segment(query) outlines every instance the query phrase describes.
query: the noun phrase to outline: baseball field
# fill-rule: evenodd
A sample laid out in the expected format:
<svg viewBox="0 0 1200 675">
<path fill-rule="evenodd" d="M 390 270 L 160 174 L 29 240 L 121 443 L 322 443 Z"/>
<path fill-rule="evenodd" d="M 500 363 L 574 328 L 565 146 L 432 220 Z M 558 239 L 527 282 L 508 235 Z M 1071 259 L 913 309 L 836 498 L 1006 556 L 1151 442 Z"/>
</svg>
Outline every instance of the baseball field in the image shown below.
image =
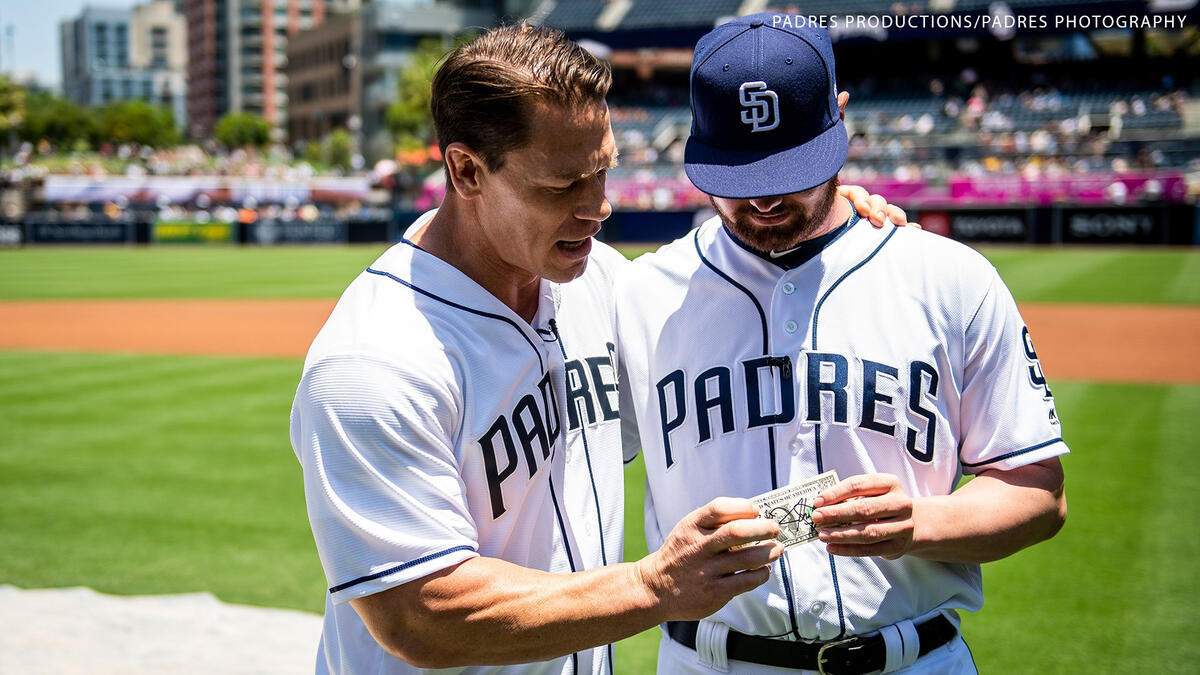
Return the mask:
<svg viewBox="0 0 1200 675">
<path fill-rule="evenodd" d="M 121 596 L 209 591 L 226 602 L 320 612 L 326 589 L 305 516 L 299 469 L 287 441 L 288 414 L 304 351 L 346 283 L 383 250 L 379 246 L 323 248 L 38 248 L 0 251 L 0 584 L 26 588 L 85 586 Z M 1200 251 L 1188 249 L 985 248 L 1021 305 L 1055 395 L 1071 455 L 1065 458 L 1070 515 L 1059 537 L 984 569 L 986 607 L 965 619 L 964 633 L 982 673 L 1193 673 L 1200 651 L 1190 632 L 1200 621 L 1200 489 L 1200 437 L 1194 431 L 1200 412 Z M 618 645 L 618 673 L 652 673 L 658 635 L 650 631 Z M 641 533 L 641 462 L 627 472 L 627 558 L 645 554 Z"/>
</svg>

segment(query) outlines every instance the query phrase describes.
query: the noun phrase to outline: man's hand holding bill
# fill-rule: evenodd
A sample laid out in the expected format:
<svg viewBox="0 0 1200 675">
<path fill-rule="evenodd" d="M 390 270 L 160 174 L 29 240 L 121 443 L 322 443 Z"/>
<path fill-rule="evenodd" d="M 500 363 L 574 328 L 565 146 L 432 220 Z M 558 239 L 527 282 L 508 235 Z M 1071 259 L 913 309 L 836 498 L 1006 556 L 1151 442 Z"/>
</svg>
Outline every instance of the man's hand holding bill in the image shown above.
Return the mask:
<svg viewBox="0 0 1200 675">
<path fill-rule="evenodd" d="M 911 550 L 915 526 L 913 516 L 913 500 L 905 491 L 898 478 L 890 474 L 864 474 L 847 478 L 817 496 L 812 517 L 813 525 L 817 528 L 820 540 L 826 543 L 830 554 L 856 557 L 877 556 L 892 559 L 898 558 Z"/>
<path fill-rule="evenodd" d="M 659 549 L 636 563 L 647 588 L 652 590 L 656 601 L 675 620 L 694 620 L 704 618 L 720 609 L 733 597 L 765 583 L 769 577 L 769 565 L 782 555 L 785 546 L 776 539 L 780 531 L 776 521 L 759 518 L 759 509 L 749 499 L 717 498 L 689 514 L 675 526 Z"/>
</svg>

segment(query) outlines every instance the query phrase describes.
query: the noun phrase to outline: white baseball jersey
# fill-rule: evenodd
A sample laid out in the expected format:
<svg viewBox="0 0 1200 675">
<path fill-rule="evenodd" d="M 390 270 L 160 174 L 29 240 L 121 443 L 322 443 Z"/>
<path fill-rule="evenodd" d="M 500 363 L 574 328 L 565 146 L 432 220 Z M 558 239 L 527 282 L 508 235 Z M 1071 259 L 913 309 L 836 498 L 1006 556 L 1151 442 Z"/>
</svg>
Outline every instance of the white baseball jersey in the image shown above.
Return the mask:
<svg viewBox="0 0 1200 675">
<path fill-rule="evenodd" d="M 618 283 L 616 319 L 623 395 L 628 394 L 647 468 L 647 538 L 652 551 L 680 517 L 717 496 L 750 497 L 836 469 L 840 478 L 874 472 L 896 474 L 910 496 L 945 495 L 965 473 L 1013 468 L 1066 453 L 1050 392 L 1013 299 L 993 267 L 981 255 L 954 241 L 914 229 L 876 228 L 856 218 L 815 257 L 787 271 L 744 249 L 715 217 L 689 235 L 635 261 Z M 940 610 L 976 610 L 982 605 L 981 567 L 905 557 L 898 559 L 833 557 L 819 542 L 790 549 L 774 567 L 768 584 L 734 599 L 711 618 L 743 633 L 787 639 L 826 640 L 863 633 Z M 695 665 L 695 651 L 662 649 L 659 672 L 680 672 Z M 672 664 L 683 651 L 693 662 Z"/>
<path fill-rule="evenodd" d="M 323 635 L 316 668 L 319 673 L 411 673 L 420 671 L 383 651 L 347 601 L 414 580 L 474 556 L 494 557 L 534 569 L 565 573 L 618 561 L 621 555 L 623 482 L 611 322 L 611 299 L 615 268 L 628 264 L 620 254 L 596 241 L 584 276 L 565 285 L 543 281 L 539 308 L 532 326 L 457 269 L 406 240 L 390 248 L 348 287 L 310 348 L 292 410 L 290 439 L 302 466 L 310 522 L 329 586 Z M 454 670 L 473 673 L 611 673 L 611 647 L 602 647 L 542 663 Z M 433 217 L 432 211 L 414 223 L 410 233 Z"/>
</svg>

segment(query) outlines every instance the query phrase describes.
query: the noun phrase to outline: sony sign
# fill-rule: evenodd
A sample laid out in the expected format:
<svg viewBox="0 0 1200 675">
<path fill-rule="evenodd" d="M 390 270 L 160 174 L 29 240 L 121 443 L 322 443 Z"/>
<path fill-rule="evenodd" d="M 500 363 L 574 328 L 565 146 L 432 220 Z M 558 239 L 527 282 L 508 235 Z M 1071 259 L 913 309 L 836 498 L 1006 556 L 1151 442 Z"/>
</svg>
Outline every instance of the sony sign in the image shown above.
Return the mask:
<svg viewBox="0 0 1200 675">
<path fill-rule="evenodd" d="M 1157 234 L 1156 220 L 1152 214 L 1144 211 L 1086 211 L 1073 213 L 1068 216 L 1065 240 L 1077 242 L 1095 241 L 1099 242 L 1108 241 L 1155 243 L 1160 240 Z"/>
</svg>

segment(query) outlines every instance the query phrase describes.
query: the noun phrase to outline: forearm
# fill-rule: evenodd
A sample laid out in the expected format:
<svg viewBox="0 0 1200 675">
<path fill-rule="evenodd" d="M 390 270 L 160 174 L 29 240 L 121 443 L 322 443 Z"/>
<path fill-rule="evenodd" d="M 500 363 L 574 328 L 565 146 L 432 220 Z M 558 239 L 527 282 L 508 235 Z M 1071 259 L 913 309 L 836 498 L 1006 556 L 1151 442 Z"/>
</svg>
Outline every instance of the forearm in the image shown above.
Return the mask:
<svg viewBox="0 0 1200 675">
<path fill-rule="evenodd" d="M 981 563 L 997 560 L 1051 537 L 1061 528 L 1066 516 L 1066 507 L 1061 466 L 1057 458 L 1012 470 L 983 472 L 951 495 L 913 499 L 913 544 L 908 554 L 932 560 L 951 562 Z"/>
<path fill-rule="evenodd" d="M 620 640 L 666 620 L 698 619 L 714 613 L 731 598 L 764 583 L 769 578 L 769 564 L 781 556 L 784 548 L 775 540 L 779 530 L 773 521 L 757 518 L 757 509 L 750 500 L 718 498 L 685 517 L 672 529 L 659 549 L 635 563 L 618 564 L 572 574 L 553 574 L 521 567 L 495 558 L 478 557 L 384 591 L 350 601 L 377 642 L 390 653 L 416 666 L 429 668 L 487 664 L 498 665 L 544 660 Z"/>
<path fill-rule="evenodd" d="M 634 565 L 630 563 L 570 574 L 553 574 L 523 568 L 501 560 L 479 556 L 447 570 L 385 592 L 353 601 L 377 641 L 391 652 L 417 666 L 442 667 L 488 664 L 499 665 L 544 660 L 616 641 L 665 620 Z M 415 594 L 415 602 L 405 603 L 420 616 L 395 617 L 391 594 Z"/>
</svg>

